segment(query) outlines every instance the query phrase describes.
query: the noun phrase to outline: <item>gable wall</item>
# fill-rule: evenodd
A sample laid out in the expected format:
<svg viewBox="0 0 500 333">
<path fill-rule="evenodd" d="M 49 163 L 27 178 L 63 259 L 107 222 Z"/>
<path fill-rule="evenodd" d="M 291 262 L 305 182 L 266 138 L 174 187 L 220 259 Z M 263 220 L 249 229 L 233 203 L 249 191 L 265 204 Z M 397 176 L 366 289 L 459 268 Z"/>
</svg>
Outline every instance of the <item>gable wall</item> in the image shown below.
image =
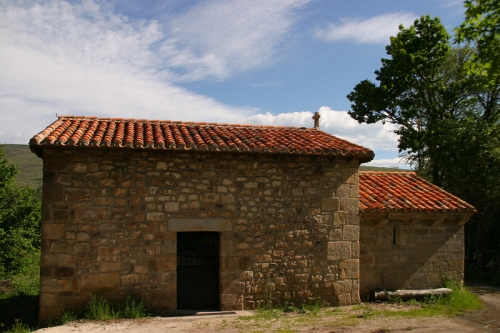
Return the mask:
<svg viewBox="0 0 500 333">
<path fill-rule="evenodd" d="M 463 281 L 464 273 L 464 233 L 463 226 L 458 225 L 464 217 L 443 219 L 432 218 L 422 219 L 412 222 L 412 216 L 410 212 L 406 220 L 390 219 L 387 224 L 387 219 L 372 219 L 362 218 L 361 222 L 360 285 L 360 295 L 362 299 L 367 299 L 371 290 L 376 289 L 396 290 L 401 289 L 422 289 L 443 287 L 443 278 L 450 278 L 457 281 Z M 447 216 L 452 217 L 453 213 Z"/>
<path fill-rule="evenodd" d="M 82 309 L 91 294 L 103 295 L 112 300 L 121 300 L 131 293 L 141 297 L 152 312 L 165 313 L 176 311 L 176 231 L 220 231 L 220 272 L 221 310 L 251 309 L 270 295 L 277 300 L 290 300 L 299 304 L 320 297 L 332 305 L 344 305 L 359 302 L 359 210 L 358 161 L 332 160 L 326 157 L 241 154 L 198 154 L 194 153 L 45 149 L 43 153 L 44 169 L 40 313 L 40 323 L 56 317 L 65 309 Z"/>
</svg>

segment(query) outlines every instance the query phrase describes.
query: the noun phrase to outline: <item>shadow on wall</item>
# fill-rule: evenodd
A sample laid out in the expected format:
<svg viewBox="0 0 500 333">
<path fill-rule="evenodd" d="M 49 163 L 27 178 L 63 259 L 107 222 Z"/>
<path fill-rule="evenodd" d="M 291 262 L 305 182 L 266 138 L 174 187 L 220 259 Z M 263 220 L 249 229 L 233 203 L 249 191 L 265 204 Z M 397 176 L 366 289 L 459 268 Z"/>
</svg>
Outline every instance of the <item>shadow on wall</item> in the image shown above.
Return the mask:
<svg viewBox="0 0 500 333">
<path fill-rule="evenodd" d="M 444 277 L 449 277 L 459 281 L 463 281 L 464 263 L 464 238 L 463 227 L 458 225 L 457 219 L 445 219 L 441 221 L 437 219 L 423 219 L 417 222 L 411 222 L 411 220 L 391 220 L 381 226 L 381 220 L 361 220 L 360 240 L 360 297 L 366 300 L 370 291 L 374 289 L 385 289 L 389 290 L 435 288 L 442 286 Z"/>
</svg>

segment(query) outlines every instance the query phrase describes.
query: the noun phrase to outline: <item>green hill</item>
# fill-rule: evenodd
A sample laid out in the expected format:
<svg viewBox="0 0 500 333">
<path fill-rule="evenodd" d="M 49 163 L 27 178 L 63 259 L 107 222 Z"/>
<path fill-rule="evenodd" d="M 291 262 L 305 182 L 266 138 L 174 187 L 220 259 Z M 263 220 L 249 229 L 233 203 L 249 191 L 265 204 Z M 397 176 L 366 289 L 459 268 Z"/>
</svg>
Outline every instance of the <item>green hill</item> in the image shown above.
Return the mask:
<svg viewBox="0 0 500 333">
<path fill-rule="evenodd" d="M 42 184 L 42 159 L 37 157 L 36 155 L 31 152 L 28 145 L 12 144 L 7 144 L 2 147 L 9 162 L 17 165 L 20 171 L 16 179 L 16 183 L 23 186 L 25 185 L 29 185 L 35 188 L 41 188 Z M 393 168 L 377 167 L 365 166 L 361 165 L 360 170 L 365 171 L 384 171 L 388 172 L 403 171 L 410 171 L 406 170 Z"/>
<path fill-rule="evenodd" d="M 42 159 L 37 157 L 36 155 L 31 152 L 28 145 L 14 144 L 1 145 L 1 148 L 4 152 L 9 162 L 18 166 L 19 172 L 16 179 L 16 183 L 22 186 L 29 185 L 35 188 L 41 188 L 43 180 L 42 163 Z"/>
</svg>

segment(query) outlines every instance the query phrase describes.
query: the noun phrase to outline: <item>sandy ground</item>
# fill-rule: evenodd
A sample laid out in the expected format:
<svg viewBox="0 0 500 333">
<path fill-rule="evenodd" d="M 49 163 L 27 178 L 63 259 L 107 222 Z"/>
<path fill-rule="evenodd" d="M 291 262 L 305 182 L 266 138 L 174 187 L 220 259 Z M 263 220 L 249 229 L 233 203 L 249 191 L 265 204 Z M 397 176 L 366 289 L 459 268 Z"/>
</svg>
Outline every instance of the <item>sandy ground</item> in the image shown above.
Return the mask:
<svg viewBox="0 0 500 333">
<path fill-rule="evenodd" d="M 280 319 L 255 317 L 255 313 L 251 311 L 240 311 L 234 314 L 201 316 L 158 317 L 135 320 L 125 320 L 102 322 L 79 321 L 56 327 L 41 329 L 35 332 L 52 333 L 74 332 L 78 333 L 99 332 L 142 333 L 218 332 L 227 333 L 246 332 L 274 332 L 278 333 L 297 332 L 332 333 L 365 332 L 375 333 L 396 332 L 441 332 L 446 333 L 473 332 L 500 332 L 500 289 L 473 287 L 472 290 L 477 293 L 485 305 L 484 309 L 465 313 L 464 315 L 450 318 L 446 317 L 422 317 L 416 318 L 373 316 L 369 316 L 370 310 L 401 309 L 409 305 L 386 304 L 387 303 L 324 309 L 317 315 L 297 314 L 282 314 Z"/>
</svg>

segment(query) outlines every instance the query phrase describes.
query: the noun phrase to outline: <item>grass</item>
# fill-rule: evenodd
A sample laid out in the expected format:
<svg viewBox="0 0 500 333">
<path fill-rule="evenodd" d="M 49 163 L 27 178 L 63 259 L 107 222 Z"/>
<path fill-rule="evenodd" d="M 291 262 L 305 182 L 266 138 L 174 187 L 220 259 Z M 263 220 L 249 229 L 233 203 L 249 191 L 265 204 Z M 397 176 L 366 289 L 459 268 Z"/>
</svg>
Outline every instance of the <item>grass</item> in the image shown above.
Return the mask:
<svg viewBox="0 0 500 333">
<path fill-rule="evenodd" d="M 125 301 L 113 307 L 106 299 L 98 296 L 92 296 L 84 312 L 84 318 L 91 320 L 105 320 L 129 318 L 134 319 L 148 317 L 148 314 L 142 301 L 132 297 L 128 296 Z"/>
<path fill-rule="evenodd" d="M 220 329 L 230 326 L 241 332 L 248 332 L 248 328 L 252 327 L 253 332 L 292 332 L 301 327 L 307 327 L 313 329 L 322 327 L 355 326 L 361 321 L 381 317 L 398 317 L 413 318 L 439 316 L 451 316 L 462 315 L 465 311 L 482 309 L 482 305 L 478 298 L 459 283 L 449 280 L 444 283 L 445 287 L 452 289 L 452 293 L 442 297 L 433 296 L 417 300 L 413 299 L 404 301 L 396 298 L 386 303 L 395 305 L 386 310 L 384 306 L 378 306 L 372 303 L 366 303 L 351 307 L 343 308 L 325 308 L 319 302 L 298 306 L 288 303 L 279 304 L 268 302 L 257 308 L 254 316 L 243 316 L 232 322 L 224 322 Z M 383 326 L 378 332 L 386 332 Z M 409 326 L 405 330 L 410 331 L 414 328 Z"/>
<path fill-rule="evenodd" d="M 26 333 L 34 331 L 28 326 L 29 325 L 23 324 L 21 320 L 16 319 L 14 324 L 9 328 L 5 329 L 3 326 L 3 324 L 0 324 L 0 329 L 4 329 L 1 331 L 4 333 Z"/>
<path fill-rule="evenodd" d="M 400 300 L 400 302 L 414 307 L 413 309 L 407 310 L 386 310 L 378 311 L 371 308 L 365 310 L 365 312 L 357 318 L 366 318 L 377 315 L 390 316 L 417 317 L 425 317 L 441 315 L 451 316 L 462 315 L 465 311 L 478 310 L 484 307 L 483 306 L 477 296 L 467 290 L 461 283 L 450 280 L 444 280 L 444 286 L 453 290 L 452 293 L 441 297 L 431 295 L 420 300 L 412 299 L 404 302 Z"/>
<path fill-rule="evenodd" d="M 6 277 L 0 280 L 0 299 L 5 299 L 14 297 L 33 296 L 39 295 L 40 285 L 40 252 L 36 252 L 27 256 L 26 261 L 26 267 L 24 273 Z"/>
</svg>

